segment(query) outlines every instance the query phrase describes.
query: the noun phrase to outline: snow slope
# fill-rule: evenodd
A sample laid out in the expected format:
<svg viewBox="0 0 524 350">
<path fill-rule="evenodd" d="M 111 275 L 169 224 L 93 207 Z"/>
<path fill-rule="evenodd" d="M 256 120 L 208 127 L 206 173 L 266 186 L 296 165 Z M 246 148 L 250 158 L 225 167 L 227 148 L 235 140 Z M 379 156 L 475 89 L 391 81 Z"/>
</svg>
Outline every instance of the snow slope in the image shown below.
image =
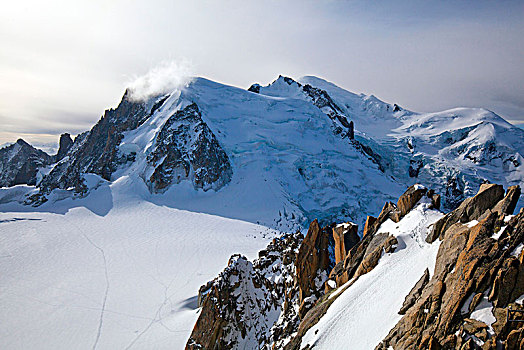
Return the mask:
<svg viewBox="0 0 524 350">
<path fill-rule="evenodd" d="M 443 215 L 435 210 L 428 210 L 428 203 L 421 203 L 398 223 L 389 220 L 382 224 L 378 232 L 387 232 L 396 236 L 399 243 L 397 249 L 393 252 L 382 256 L 377 266 L 370 272 L 362 276 L 336 299 L 319 322 L 306 333 L 302 340 L 302 347 L 309 345 L 317 349 L 374 349 L 402 317 L 398 312 L 401 308 L 405 297 L 423 274 L 426 268 L 433 274 L 440 241 L 429 244 L 425 242 L 428 226 L 438 220 Z"/>
<path fill-rule="evenodd" d="M 216 139 L 218 145 L 207 156 L 223 152 L 231 166 L 222 172 L 215 166 L 210 172 L 224 175 L 213 184 L 202 189 L 195 185 L 195 173 L 201 170 L 207 172 L 214 162 L 208 162 L 208 167 L 186 169 L 187 175 L 179 168 L 166 168 L 164 173 L 182 175 L 182 180 L 162 184 L 162 193 L 145 193 L 143 198 L 156 204 L 243 220 L 289 231 L 306 226 L 316 217 L 322 221 L 354 221 L 362 227 L 367 214 L 379 212 L 385 201 L 396 199 L 410 184 L 421 183 L 442 195 L 444 209 L 449 210 L 466 197 L 473 194 L 482 182 L 488 181 L 505 185 L 524 184 L 524 131 L 513 126 L 491 112 L 481 109 L 461 108 L 435 113 L 419 114 L 382 101 L 372 95 L 355 94 L 317 77 L 303 77 L 297 81 L 282 76 L 266 86 L 258 86 L 258 93 L 218 83 L 202 78 L 193 78 L 186 86 L 160 96 L 149 96 L 138 109 L 128 103 L 125 95 L 120 107 L 108 112 L 107 119 L 120 125 L 127 125 L 118 142 L 115 156 L 105 147 L 106 135 L 95 138 L 102 127 L 84 135 L 72 150 L 83 148 L 82 142 L 91 142 L 86 150 L 70 156 L 54 167 L 60 169 L 67 161 L 74 165 L 64 173 L 82 172 L 89 168 L 113 182 L 124 176 L 136 183 L 145 183 L 152 189 L 151 178 L 166 157 L 161 151 L 155 162 L 150 161 L 160 145 L 180 151 L 179 163 L 194 157 L 197 146 L 205 150 L 193 123 L 177 123 L 177 114 L 194 103 L 202 114 L 193 120 L 205 129 L 208 141 Z M 53 182 L 51 169 L 41 182 L 50 188 L 75 187 L 70 183 L 61 187 L 60 180 Z M 161 130 L 170 121 L 174 127 L 169 132 L 178 132 L 177 137 L 161 139 Z M 341 120 L 354 122 L 355 140 L 349 139 L 348 128 Z M 97 168 L 98 157 L 117 160 L 115 164 L 108 162 Z M 100 155 L 89 151 L 95 149 L 106 150 L 106 154 Z M 107 177 L 107 167 L 115 170 Z M 0 196 L 0 202 L 7 202 L 6 196 Z M 16 195 L 7 195 L 12 202 Z M 75 168 L 76 162 L 84 167 Z M 140 113 L 135 115 L 125 109 Z"/>
<path fill-rule="evenodd" d="M 275 233 L 262 226 L 195 212 L 190 212 L 152 204 L 122 190 L 123 180 L 109 186 L 105 182 L 86 199 L 78 200 L 83 206 L 71 209 L 64 214 L 49 212 L 0 212 L 0 328 L 0 347 L 4 349 L 183 349 L 197 318 L 196 298 L 199 287 L 218 274 L 226 264 L 231 254 L 240 252 L 253 259 Z M 74 200 L 67 199 L 61 202 L 64 208 L 56 208 L 58 213 Z M 98 215 L 87 207 L 97 208 L 102 215 Z"/>
<path fill-rule="evenodd" d="M 485 181 L 507 185 L 524 185 L 524 131 L 514 126 L 492 112 L 481 108 L 457 108 L 434 113 L 418 113 L 406 110 L 381 101 L 372 95 L 354 94 L 320 78 L 310 76 L 301 78 L 300 82 L 309 84 L 325 89 L 350 120 L 354 120 L 357 138 L 361 142 L 372 147 L 381 156 L 383 167 L 398 181 L 411 185 L 417 182 L 434 189 L 443 196 L 443 204 L 445 209 L 449 210 L 468 196 L 474 195 L 479 185 Z M 408 169 L 414 173 L 409 174 Z"/>
</svg>

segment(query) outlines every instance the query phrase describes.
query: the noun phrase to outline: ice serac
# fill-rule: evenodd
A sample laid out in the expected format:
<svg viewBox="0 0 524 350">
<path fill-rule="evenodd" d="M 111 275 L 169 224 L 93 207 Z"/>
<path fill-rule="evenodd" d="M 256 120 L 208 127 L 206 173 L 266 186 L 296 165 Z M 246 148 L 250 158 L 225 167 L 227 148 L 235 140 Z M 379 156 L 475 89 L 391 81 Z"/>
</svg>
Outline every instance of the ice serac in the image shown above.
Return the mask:
<svg viewBox="0 0 524 350">
<path fill-rule="evenodd" d="M 42 151 L 33 147 L 22 139 L 18 139 L 15 143 L 0 149 L 0 187 L 8 187 L 22 184 L 33 185 L 37 184 L 37 179 L 38 169 L 46 166 L 52 163 L 53 157 Z"/>
<path fill-rule="evenodd" d="M 193 103 L 178 111 L 165 122 L 155 141 L 154 147 L 148 157 L 148 164 L 154 168 L 153 174 L 147 180 L 154 191 L 161 191 L 172 184 L 176 184 L 185 179 L 191 179 L 195 188 L 201 188 L 205 190 L 213 189 L 218 190 L 230 181 L 232 174 L 232 168 L 226 152 L 222 149 L 213 133 L 202 119 L 200 110 L 197 105 Z"/>
<path fill-rule="evenodd" d="M 318 77 L 305 77 L 298 80 L 303 84 L 309 84 L 326 91 L 339 108 L 355 122 L 355 139 L 366 146 L 372 146 L 373 151 L 381 157 L 380 163 L 386 173 L 392 173 L 395 178 L 409 185 L 415 182 L 420 183 L 442 195 L 442 205 L 445 210 L 454 210 L 466 197 L 474 195 L 477 188 L 486 181 L 501 184 L 505 186 L 524 185 L 524 131 L 512 125 L 491 111 L 480 108 L 457 108 L 435 113 L 415 113 L 381 101 L 373 96 L 356 95 Z"/>
<path fill-rule="evenodd" d="M 507 216 L 513 213 L 500 209 L 516 189 L 509 189 L 507 197 L 498 201 L 481 201 L 478 196 L 491 188 L 492 194 L 490 198 L 500 198 L 498 185 L 481 188 L 477 197 L 465 201 L 469 212 L 474 213 L 478 220 L 468 217 L 463 220 L 456 220 L 453 225 L 443 225 L 441 233 L 442 241 L 437 255 L 434 273 L 413 304 L 406 312 L 404 316 L 389 333 L 377 349 L 401 348 L 462 349 L 519 349 L 524 347 L 524 323 L 512 321 L 520 317 L 510 313 L 510 309 L 522 309 L 522 297 L 524 293 L 524 254 L 522 248 L 524 240 L 524 209 L 515 216 Z M 449 224 L 450 217 L 445 218 Z"/>
</svg>

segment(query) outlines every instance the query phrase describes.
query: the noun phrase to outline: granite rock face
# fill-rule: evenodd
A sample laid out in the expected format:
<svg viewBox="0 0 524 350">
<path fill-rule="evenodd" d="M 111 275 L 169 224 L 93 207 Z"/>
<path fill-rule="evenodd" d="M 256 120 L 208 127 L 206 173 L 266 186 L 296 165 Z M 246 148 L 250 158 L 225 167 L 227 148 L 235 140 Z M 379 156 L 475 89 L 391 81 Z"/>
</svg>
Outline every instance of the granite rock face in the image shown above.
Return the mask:
<svg viewBox="0 0 524 350">
<path fill-rule="evenodd" d="M 97 124 L 89 131 L 78 135 L 73 142 L 68 134 L 63 134 L 60 139 L 60 148 L 56 157 L 58 162 L 39 184 L 40 192 L 30 197 L 28 202 L 37 205 L 47 201 L 46 197 L 53 189 L 73 189 L 75 193 L 82 195 L 87 194 L 88 188 L 84 178 L 84 174 L 94 174 L 105 180 L 111 181 L 113 173 L 118 169 L 131 166 L 137 159 L 137 153 L 146 154 L 147 169 L 142 175 L 145 182 L 153 192 L 164 192 L 170 185 L 178 183 L 183 180 L 190 180 L 196 188 L 218 190 L 230 181 L 232 174 L 232 168 L 227 155 L 221 147 L 212 131 L 202 119 L 200 110 L 196 104 L 190 104 L 167 118 L 153 140 L 152 147 L 145 149 L 133 144 L 133 151 L 121 150 L 125 134 L 137 129 L 152 117 L 156 112 L 161 110 L 169 95 L 152 97 L 145 101 L 137 101 L 132 98 L 127 90 L 116 109 L 107 110 Z"/>
<path fill-rule="evenodd" d="M 298 248 L 302 238 L 300 234 L 294 234 L 275 239 L 263 250 L 259 252 L 259 258 L 252 262 L 239 255 L 232 256 L 225 270 L 215 279 L 200 288 L 199 298 L 202 309 L 185 349 L 243 349 L 280 348 L 285 339 L 295 332 L 299 324 L 298 309 L 298 287 L 295 282 L 295 265 Z"/>
<path fill-rule="evenodd" d="M 315 219 L 303 240 L 298 234 L 275 241 L 259 254 L 259 259 L 252 263 L 241 257 L 234 256 L 225 271 L 216 279 L 200 289 L 202 312 L 187 345 L 188 349 L 207 348 L 212 349 L 229 348 L 300 349 L 303 335 L 321 319 L 335 300 L 363 275 L 369 273 L 378 265 L 383 254 L 394 254 L 398 244 L 396 236 L 379 230 L 380 225 L 371 230 L 360 240 L 350 240 L 355 227 L 350 223 L 321 227 Z M 443 229 L 433 274 L 427 269 L 405 297 L 399 314 L 404 316 L 376 349 L 498 349 L 501 345 L 508 350 L 523 347 L 524 324 L 510 321 L 508 310 L 522 307 L 516 303 L 524 292 L 524 209 L 515 216 L 511 216 L 514 203 L 520 192 L 518 187 L 510 187 L 504 196 L 497 185 L 487 185 L 479 189 L 483 196 L 469 198 L 458 208 L 469 216 L 470 221 L 462 222 L 456 214 L 447 218 L 449 226 Z M 419 203 L 425 208 L 435 208 L 435 194 L 431 190 L 415 187 L 407 190 L 396 205 L 388 202 L 375 222 L 402 220 Z M 495 321 L 488 324 L 478 318 L 475 312 L 489 305 Z M 328 279 L 323 278 L 333 263 L 330 256 L 332 249 L 337 263 L 330 271 Z M 269 317 L 273 309 L 277 316 Z M 456 218 L 455 222 L 450 222 L 450 217 Z M 346 243 L 353 246 L 346 250 Z"/>
<path fill-rule="evenodd" d="M 305 237 L 298 251 L 296 265 L 296 279 L 299 290 L 299 301 L 300 305 L 299 314 L 302 317 L 311 307 L 316 300 L 323 294 L 324 288 L 324 284 L 332 267 L 329 254 L 330 236 L 332 237 L 332 228 L 327 226 L 322 229 L 315 219 L 311 224 Z"/>
<path fill-rule="evenodd" d="M 522 248 L 524 240 L 524 209 L 514 217 L 509 216 L 512 200 L 520 189 L 510 187 L 504 199 L 502 187 L 495 185 L 482 186 L 477 196 L 465 200 L 456 211 L 445 216 L 439 232 L 442 240 L 437 257 L 435 271 L 429 282 L 419 283 L 413 288 L 408 308 L 402 308 L 405 315 L 389 333 L 377 349 L 397 348 L 402 349 L 518 349 L 523 347 L 524 322 L 512 322 L 508 310 L 521 307 L 515 301 L 524 294 L 524 254 Z M 475 316 L 474 312 L 486 307 L 496 320 L 489 324 Z"/>
<path fill-rule="evenodd" d="M 40 186 L 40 195 L 31 199 L 36 203 L 46 200 L 44 196 L 56 188 L 64 189 L 74 188 L 77 193 L 85 193 L 87 189 L 82 176 L 85 172 L 95 174 L 106 180 L 110 180 L 113 172 L 117 169 L 119 162 L 117 151 L 124 132 L 135 129 L 146 119 L 150 116 L 150 111 L 144 102 L 133 101 L 129 96 L 130 92 L 126 91 L 119 105 L 116 109 L 107 110 L 95 126 L 88 132 L 78 135 L 69 149 L 69 157 L 58 164 L 52 170 L 43 180 Z"/>
<path fill-rule="evenodd" d="M 66 155 L 73 144 L 73 141 L 69 133 L 65 133 L 60 136 L 59 143 L 59 149 L 56 156 L 56 161 L 59 161 L 63 159 Z"/>
<path fill-rule="evenodd" d="M 152 175 L 146 180 L 154 191 L 161 191 L 172 184 L 190 178 L 195 188 L 201 188 L 205 190 L 213 189 L 218 190 L 230 181 L 232 174 L 232 168 L 227 154 L 220 146 L 215 136 L 202 119 L 200 110 L 197 105 L 193 103 L 171 116 L 165 123 L 157 136 L 153 150 L 148 157 L 148 163 L 155 169 Z"/>
<path fill-rule="evenodd" d="M 0 149 L 0 187 L 8 187 L 22 184 L 35 185 L 37 182 L 38 169 L 47 166 L 53 162 L 53 157 L 42 151 L 35 148 L 20 138 L 13 144 Z"/>
<path fill-rule="evenodd" d="M 427 236 L 426 240 L 429 244 L 442 235 L 449 227 L 457 222 L 463 223 L 478 219 L 486 210 L 494 207 L 504 196 L 504 190 L 501 185 L 489 184 L 482 184 L 478 192 L 474 197 L 468 198 L 461 203 L 457 209 L 447 214 L 441 219 L 434 224 L 431 233 Z"/>
<path fill-rule="evenodd" d="M 358 235 L 358 225 L 349 222 L 336 225 L 333 229 L 333 234 L 335 250 L 335 263 L 339 263 L 345 259 L 350 249 L 354 246 L 360 241 L 360 237 Z"/>
</svg>

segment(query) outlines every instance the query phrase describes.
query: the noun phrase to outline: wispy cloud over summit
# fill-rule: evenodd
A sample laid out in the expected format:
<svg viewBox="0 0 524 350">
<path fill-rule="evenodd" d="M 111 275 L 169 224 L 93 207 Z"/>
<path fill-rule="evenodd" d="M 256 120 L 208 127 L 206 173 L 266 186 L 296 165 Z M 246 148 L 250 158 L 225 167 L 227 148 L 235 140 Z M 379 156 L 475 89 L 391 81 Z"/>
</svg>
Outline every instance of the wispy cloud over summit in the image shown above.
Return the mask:
<svg viewBox="0 0 524 350">
<path fill-rule="evenodd" d="M 136 76 L 127 84 L 130 94 L 130 98 L 136 100 L 144 100 L 152 96 L 168 93 L 181 88 L 189 83 L 192 75 L 194 75 L 192 64 L 187 60 L 183 60 L 181 61 L 164 61 L 154 67 L 145 74 L 141 76 Z"/>
</svg>

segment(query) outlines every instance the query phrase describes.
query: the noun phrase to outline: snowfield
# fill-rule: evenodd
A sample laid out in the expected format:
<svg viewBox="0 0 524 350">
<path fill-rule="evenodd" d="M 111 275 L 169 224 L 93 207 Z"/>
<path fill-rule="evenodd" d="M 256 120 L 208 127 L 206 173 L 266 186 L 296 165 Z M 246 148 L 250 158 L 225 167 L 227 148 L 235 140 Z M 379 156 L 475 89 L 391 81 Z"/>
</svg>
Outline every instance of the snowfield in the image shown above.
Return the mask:
<svg viewBox="0 0 524 350">
<path fill-rule="evenodd" d="M 264 248 L 275 232 L 264 227 L 246 222 L 156 205 L 134 196 L 121 195 L 118 183 L 111 186 L 105 185 L 94 191 L 88 199 L 76 200 L 83 205 L 69 210 L 65 214 L 49 212 L 53 208 L 47 207 L 46 212 L 1 212 L 0 218 L 0 348 L 7 349 L 179 349 L 184 347 L 198 316 L 196 307 L 198 287 L 212 279 L 225 267 L 231 254 L 240 252 L 252 259 L 260 249 Z M 98 215 L 86 207 L 98 207 L 105 215 Z M 108 190 L 112 196 L 112 203 L 103 202 Z M 57 212 L 66 210 L 58 207 Z"/>
<path fill-rule="evenodd" d="M 379 213 L 385 201 L 394 201 L 411 185 L 419 183 L 441 195 L 444 212 L 474 193 L 483 181 L 524 187 L 524 132 L 485 109 L 459 108 L 441 112 L 421 114 L 381 101 L 372 95 L 354 94 L 317 77 L 304 77 L 297 81 L 281 76 L 268 86 L 259 86 L 259 93 L 198 78 L 164 95 L 148 96 L 135 116 L 125 112 L 128 105 L 108 113 L 102 128 L 81 134 L 63 159 L 51 166 L 39 169 L 38 181 L 51 180 L 41 202 L 29 201 L 41 188 L 22 185 L 0 190 L 0 348 L 15 349 L 183 349 L 198 316 L 196 307 L 198 288 L 221 272 L 232 254 L 239 253 L 252 260 L 279 231 L 294 232 L 308 226 L 315 218 L 324 223 L 353 221 L 362 228 L 368 214 Z M 384 255 L 375 269 L 360 278 L 335 301 L 321 321 L 306 334 L 302 345 L 310 344 L 322 349 L 344 348 L 359 349 L 374 348 L 402 316 L 397 314 L 405 297 L 427 268 L 432 272 L 439 243 L 427 244 L 424 240 L 428 226 L 443 215 L 422 203 L 398 224 L 387 220 L 379 231 L 396 235 L 400 244 L 394 253 Z M 170 146 L 174 164 L 202 145 L 198 158 L 208 160 L 220 150 L 228 156 L 216 162 L 206 161 L 196 171 L 221 174 L 219 179 L 200 187 L 195 185 L 195 169 L 182 173 L 182 168 L 167 164 L 164 173 L 182 175 L 155 192 L 153 175 L 168 152 L 153 162 L 151 156 L 161 145 Z M 200 113 L 178 125 L 178 113 L 194 103 Z M 108 137 L 115 126 L 132 120 L 134 126 L 122 130 L 117 139 Z M 167 129 L 177 142 L 159 138 L 165 124 L 178 126 L 177 130 Z M 77 184 L 85 185 L 85 198 L 74 191 Z M 207 138 L 196 144 L 205 124 Z M 218 172 L 225 163 L 230 163 L 230 171 Z M 106 153 L 107 140 L 116 141 Z M 103 154 L 101 165 L 90 168 Z M 76 181 L 65 181 L 70 173 Z"/>
<path fill-rule="evenodd" d="M 388 232 L 396 237 L 398 241 L 398 246 L 394 252 L 382 256 L 377 266 L 370 272 L 360 277 L 334 301 L 320 321 L 307 332 L 302 340 L 302 347 L 309 345 L 317 349 L 373 349 L 386 337 L 389 332 L 402 317 L 398 312 L 401 308 L 405 298 L 416 283 L 422 276 L 426 268 L 433 274 L 440 241 L 436 240 L 432 245 L 425 242 L 428 226 L 443 216 L 439 211 L 427 209 L 428 203 L 422 203 L 405 216 L 398 224 L 388 219 L 381 227 L 377 233 Z"/>
</svg>

